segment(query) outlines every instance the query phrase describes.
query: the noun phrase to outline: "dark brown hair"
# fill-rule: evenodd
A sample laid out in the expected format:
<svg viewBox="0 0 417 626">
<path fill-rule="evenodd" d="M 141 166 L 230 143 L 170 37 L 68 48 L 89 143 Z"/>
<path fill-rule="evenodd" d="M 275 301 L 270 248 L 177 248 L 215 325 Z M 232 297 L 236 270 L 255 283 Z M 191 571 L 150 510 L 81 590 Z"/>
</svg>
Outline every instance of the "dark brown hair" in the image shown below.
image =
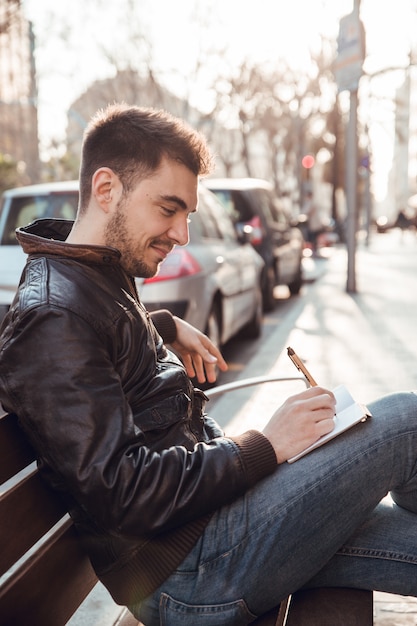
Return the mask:
<svg viewBox="0 0 417 626">
<path fill-rule="evenodd" d="M 181 120 L 162 110 L 120 104 L 111 105 L 97 112 L 90 122 L 84 134 L 80 172 L 80 211 L 85 210 L 91 196 L 91 183 L 94 172 L 101 167 L 109 167 L 117 174 L 123 184 L 124 190 L 127 194 L 140 178 L 157 169 L 163 156 L 182 163 L 197 176 L 205 176 L 211 172 L 213 165 L 212 156 L 204 137 Z"/>
</svg>

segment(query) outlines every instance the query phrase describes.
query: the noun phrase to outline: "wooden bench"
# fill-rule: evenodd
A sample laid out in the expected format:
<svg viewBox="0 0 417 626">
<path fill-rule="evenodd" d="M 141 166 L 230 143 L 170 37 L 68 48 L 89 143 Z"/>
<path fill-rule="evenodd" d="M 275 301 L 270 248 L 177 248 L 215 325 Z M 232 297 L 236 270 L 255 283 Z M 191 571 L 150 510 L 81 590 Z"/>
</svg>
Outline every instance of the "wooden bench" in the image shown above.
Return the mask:
<svg viewBox="0 0 417 626">
<path fill-rule="evenodd" d="M 98 582 L 88 558 L 82 550 L 72 523 L 59 499 L 42 481 L 37 471 L 34 452 L 19 428 L 16 416 L 12 414 L 3 414 L 0 409 L 0 533 L 1 540 L 0 561 L 0 626 L 63 626 L 76 612 L 83 601 Z M 291 597 L 289 612 L 286 616 L 286 603 L 282 604 L 280 617 L 276 609 L 255 621 L 256 626 L 273 626 L 277 624 L 291 626 L 372 626 L 372 593 L 357 590 L 321 589 L 309 592 L 298 592 Z M 127 610 L 117 622 L 118 626 L 140 626 Z"/>
</svg>

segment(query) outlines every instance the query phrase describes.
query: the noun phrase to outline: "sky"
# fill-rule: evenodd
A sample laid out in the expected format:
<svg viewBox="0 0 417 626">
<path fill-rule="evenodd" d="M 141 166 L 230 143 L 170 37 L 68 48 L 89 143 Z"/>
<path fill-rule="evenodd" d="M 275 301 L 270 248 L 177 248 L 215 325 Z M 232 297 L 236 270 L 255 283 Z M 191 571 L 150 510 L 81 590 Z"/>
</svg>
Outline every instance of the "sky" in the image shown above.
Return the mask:
<svg viewBox="0 0 417 626">
<path fill-rule="evenodd" d="M 219 45 L 224 43 L 229 60 L 237 63 L 246 57 L 259 62 L 270 62 L 279 57 L 284 57 L 297 67 L 307 64 L 311 49 L 316 45 L 320 34 L 336 38 L 340 18 L 353 10 L 354 0 L 199 0 L 127 0 L 115 3 L 102 0 L 100 10 L 96 9 L 96 3 L 83 0 L 71 0 L 70 4 L 53 0 L 24 0 L 23 4 L 28 18 L 32 20 L 39 46 L 36 59 L 38 72 L 40 136 L 45 143 L 53 135 L 64 137 L 67 108 L 93 81 L 109 76 L 110 70 L 102 48 L 121 49 L 126 43 L 126 24 L 122 9 L 126 2 L 132 4 L 147 36 L 153 43 L 153 56 L 161 67 L 180 70 L 184 76 L 191 71 L 201 38 L 205 37 Z M 361 0 L 361 15 L 366 27 L 369 53 L 368 65 L 373 70 L 406 62 L 407 43 L 416 29 L 416 22 L 409 19 L 411 8 L 417 0 Z M 207 24 L 205 28 L 198 27 L 194 18 L 198 12 Z M 67 27 L 73 33 L 67 41 L 63 34 Z"/>
<path fill-rule="evenodd" d="M 354 0 L 250 0 L 133 0 L 138 16 L 154 45 L 153 53 L 161 67 L 180 68 L 185 75 L 195 60 L 195 54 L 202 36 L 210 38 L 217 44 L 224 42 L 229 58 L 237 63 L 246 57 L 258 61 L 271 60 L 280 56 L 287 57 L 294 64 L 300 66 L 307 63 L 311 47 L 315 45 L 320 32 L 332 36 L 336 35 L 340 16 L 352 10 Z M 71 8 L 68 12 L 68 3 L 54 0 L 24 0 L 26 15 L 32 20 L 39 45 L 37 56 L 40 108 L 40 132 L 43 139 L 58 132 L 64 134 L 65 111 L 69 104 L 95 80 L 106 77 L 109 70 L 97 43 L 107 47 L 113 43 L 115 48 L 123 46 L 126 28 L 121 10 L 122 3 L 103 2 L 103 10 L 92 13 L 92 4 L 82 0 L 71 0 Z M 74 35 L 68 44 L 61 36 L 59 25 L 63 28 L 66 23 L 74 28 Z M 208 24 L 206 29 L 197 28 L 193 17 L 199 10 Z"/>
<path fill-rule="evenodd" d="M 269 64 L 283 57 L 295 68 L 307 66 L 312 49 L 316 47 L 320 35 L 337 38 L 340 18 L 353 10 L 355 0 L 221 0 L 121 0 L 117 2 L 76 0 L 60 2 L 56 0 L 22 0 L 27 17 L 32 20 L 38 44 L 36 59 L 38 75 L 39 104 L 38 109 L 41 145 L 46 147 L 52 139 L 64 140 L 67 110 L 72 102 L 96 80 L 109 77 L 114 68 L 108 64 L 103 50 L 126 51 L 129 29 L 140 26 L 153 47 L 152 55 L 157 65 L 171 77 L 176 87 L 192 73 L 201 42 L 225 47 L 228 62 L 238 64 L 245 59 Z M 407 66 L 411 41 L 417 47 L 417 0 L 360 0 L 360 15 L 366 31 L 367 54 L 364 69 L 367 74 L 381 73 L 380 77 L 365 82 L 364 92 L 370 104 L 373 94 L 380 104 L 362 107 L 362 114 L 370 116 L 365 122 L 374 126 L 376 141 L 382 141 L 376 152 L 380 161 L 378 170 L 381 181 L 381 195 L 389 170 L 393 118 L 392 107 L 386 105 L 386 97 L 393 96 L 403 73 L 384 73 L 385 68 Z M 194 84 L 194 104 L 207 98 L 204 84 Z M 122 9 L 130 4 L 134 9 L 138 24 Z M 196 21 L 196 14 L 200 15 L 200 22 Z"/>
</svg>

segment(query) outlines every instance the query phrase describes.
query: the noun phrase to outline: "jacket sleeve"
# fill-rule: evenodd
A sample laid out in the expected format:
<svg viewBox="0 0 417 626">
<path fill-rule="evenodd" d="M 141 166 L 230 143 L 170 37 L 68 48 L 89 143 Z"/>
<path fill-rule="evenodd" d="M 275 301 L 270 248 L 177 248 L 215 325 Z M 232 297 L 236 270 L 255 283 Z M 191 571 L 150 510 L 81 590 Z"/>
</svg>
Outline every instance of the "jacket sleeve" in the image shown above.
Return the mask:
<svg viewBox="0 0 417 626">
<path fill-rule="evenodd" d="M 40 458 L 40 462 L 85 513 L 99 527 L 111 532 L 143 537 L 169 530 L 205 515 L 232 501 L 277 467 L 275 453 L 270 443 L 260 432 L 250 431 L 232 439 L 219 435 L 208 441 L 197 441 L 191 450 L 181 445 L 171 445 L 159 451 L 151 450 L 144 442 L 140 429 L 134 420 L 126 386 L 122 386 L 120 369 L 114 365 L 111 343 L 115 335 L 122 336 L 121 329 L 113 328 L 108 332 L 107 346 L 92 321 L 53 307 L 45 311 L 39 307 L 28 313 L 21 328 L 16 328 L 12 336 L 3 338 L 0 361 L 1 398 L 6 410 L 16 411 Z M 131 350 L 131 336 L 125 332 L 126 350 Z M 145 389 L 148 383 L 145 377 L 141 382 Z"/>
<path fill-rule="evenodd" d="M 165 309 L 162 309 L 157 311 L 150 313 L 150 317 L 156 328 L 159 333 L 166 344 L 170 344 L 174 342 L 176 338 L 177 334 L 176 325 L 171 312 Z"/>
</svg>

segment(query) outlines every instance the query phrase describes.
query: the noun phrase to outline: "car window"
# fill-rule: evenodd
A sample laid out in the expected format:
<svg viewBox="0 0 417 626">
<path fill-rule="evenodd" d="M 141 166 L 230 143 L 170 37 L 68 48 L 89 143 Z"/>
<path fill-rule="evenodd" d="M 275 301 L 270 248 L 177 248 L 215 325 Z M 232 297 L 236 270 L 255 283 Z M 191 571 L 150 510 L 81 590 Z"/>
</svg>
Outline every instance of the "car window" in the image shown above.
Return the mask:
<svg viewBox="0 0 417 626">
<path fill-rule="evenodd" d="M 52 217 L 54 218 L 75 219 L 78 202 L 78 192 L 69 192 L 53 194 L 15 197 L 11 199 L 11 204 L 1 242 L 4 245 L 14 245 L 18 243 L 15 236 L 15 230 L 20 227 L 25 226 L 36 219 Z"/>
<path fill-rule="evenodd" d="M 267 222 L 278 224 L 282 227 L 288 227 L 288 218 L 278 198 L 274 196 L 274 194 L 267 190 L 263 189 L 257 189 L 257 201 Z"/>
<path fill-rule="evenodd" d="M 236 217 L 234 219 L 235 223 L 240 222 L 249 222 L 254 218 L 255 214 L 250 201 L 244 192 L 237 190 L 232 190 L 232 198 Z"/>
<path fill-rule="evenodd" d="M 243 220 L 241 220 L 239 211 L 235 205 L 235 201 L 230 190 L 220 190 L 213 190 L 213 192 L 218 199 L 219 200 L 234 224 Z"/>
<path fill-rule="evenodd" d="M 232 223 L 223 205 L 211 193 L 200 196 L 198 214 L 200 218 L 202 233 L 202 237 L 213 239 L 220 239 L 232 241 L 236 241 L 236 233 Z"/>
<path fill-rule="evenodd" d="M 220 189 L 214 189 L 213 192 L 226 210 L 228 215 L 234 224 L 242 222 L 250 222 L 253 218 L 255 214 L 251 205 L 250 199 L 246 196 L 246 192 L 240 190 Z"/>
<path fill-rule="evenodd" d="M 274 209 L 273 200 L 272 196 L 268 191 L 260 188 L 257 192 L 257 200 L 264 216 L 268 223 L 276 221 L 276 217 Z"/>
</svg>

